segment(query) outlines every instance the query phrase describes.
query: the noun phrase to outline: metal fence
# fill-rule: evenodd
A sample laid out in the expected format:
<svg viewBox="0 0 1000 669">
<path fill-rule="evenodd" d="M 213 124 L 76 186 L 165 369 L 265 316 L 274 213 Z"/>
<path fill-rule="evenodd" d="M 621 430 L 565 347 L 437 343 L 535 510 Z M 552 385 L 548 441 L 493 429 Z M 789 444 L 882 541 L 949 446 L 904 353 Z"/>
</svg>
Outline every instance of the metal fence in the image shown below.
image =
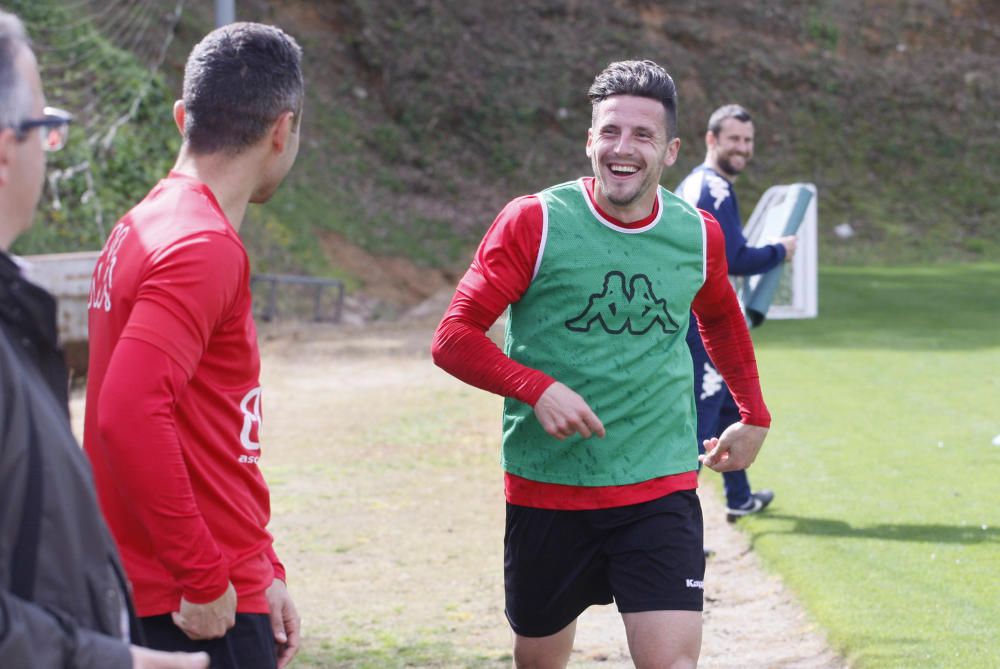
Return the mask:
<svg viewBox="0 0 1000 669">
<path fill-rule="evenodd" d="M 62 343 L 86 342 L 88 317 L 87 307 L 92 275 L 100 251 L 27 256 L 27 276 L 55 295 L 58 300 L 58 326 Z M 289 316 L 311 310 L 314 321 L 337 323 L 341 321 L 345 294 L 344 284 L 340 280 L 299 275 L 273 274 L 252 274 L 251 281 L 255 302 L 255 315 L 265 321 L 273 321 L 280 311 Z M 278 286 L 292 287 L 288 294 L 278 295 Z M 333 299 L 325 299 L 331 292 Z"/>
<path fill-rule="evenodd" d="M 251 290 L 257 295 L 255 288 L 256 284 L 267 284 L 267 291 L 266 296 L 262 296 L 264 303 L 263 310 L 258 313 L 262 321 L 272 321 L 278 316 L 278 285 L 297 286 L 312 289 L 313 321 L 339 323 L 342 317 L 345 287 L 343 283 L 336 279 L 322 278 L 300 275 L 272 274 L 252 274 L 251 279 Z M 323 299 L 324 293 L 328 288 L 336 291 L 332 310 L 325 309 Z"/>
</svg>

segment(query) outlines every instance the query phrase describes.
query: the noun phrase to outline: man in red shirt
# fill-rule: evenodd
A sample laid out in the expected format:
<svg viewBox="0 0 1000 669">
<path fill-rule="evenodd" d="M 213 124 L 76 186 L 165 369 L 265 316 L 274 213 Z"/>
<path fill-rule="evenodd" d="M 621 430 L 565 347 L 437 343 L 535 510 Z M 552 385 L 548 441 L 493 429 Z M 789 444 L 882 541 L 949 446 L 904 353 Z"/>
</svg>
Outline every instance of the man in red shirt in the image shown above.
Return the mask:
<svg viewBox="0 0 1000 669">
<path fill-rule="evenodd" d="M 701 510 L 696 496 L 698 459 L 717 472 L 746 467 L 755 459 L 770 425 L 747 328 L 727 275 L 724 240 L 717 221 L 659 186 L 663 170 L 675 163 L 680 142 L 676 135 L 676 89 L 668 73 L 650 60 L 611 63 L 591 85 L 592 119 L 586 147 L 595 175 L 512 200 L 486 234 L 436 332 L 432 346 L 435 363 L 465 382 L 505 396 L 502 451 L 507 509 L 505 537 L 505 611 L 514 634 L 515 667 L 565 668 L 572 650 L 577 616 L 591 604 L 617 603 L 625 625 L 633 661 L 639 669 L 695 667 L 700 653 L 705 562 Z M 742 420 L 706 445 L 707 454 L 697 457 L 692 368 L 685 337 L 691 309 L 697 314 L 705 344 L 740 408 Z M 487 329 L 509 307 L 507 334 L 503 352 L 486 337 Z"/>
<path fill-rule="evenodd" d="M 292 660 L 299 643 L 299 619 L 284 583 L 284 570 L 273 549 L 269 531 L 269 493 L 261 473 L 259 355 L 251 306 L 249 262 L 238 232 L 249 202 L 267 202 L 291 168 L 298 150 L 303 97 L 301 51 L 294 39 L 275 27 L 239 22 L 215 30 L 194 47 L 185 69 L 183 99 L 174 105 L 174 119 L 185 140 L 173 170 L 113 228 L 94 271 L 89 302 L 89 367 L 84 444 L 92 463 L 101 505 L 121 551 L 149 646 L 167 650 L 204 650 L 212 656 L 212 666 L 244 669 L 284 667 Z"/>
</svg>

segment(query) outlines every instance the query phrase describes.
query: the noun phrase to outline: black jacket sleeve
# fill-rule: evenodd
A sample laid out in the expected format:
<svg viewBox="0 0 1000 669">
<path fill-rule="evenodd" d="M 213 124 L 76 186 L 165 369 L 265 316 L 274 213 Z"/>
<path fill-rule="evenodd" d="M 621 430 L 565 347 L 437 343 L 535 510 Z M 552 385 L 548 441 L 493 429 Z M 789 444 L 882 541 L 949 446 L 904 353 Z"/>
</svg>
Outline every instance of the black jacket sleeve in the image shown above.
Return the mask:
<svg viewBox="0 0 1000 669">
<path fill-rule="evenodd" d="M 77 627 L 71 620 L 30 602 L 24 601 L 4 589 L 0 593 L 0 666 L 13 668 L 20 667 L 36 669 L 131 669 L 132 663 L 129 647 L 124 641 Z"/>
</svg>

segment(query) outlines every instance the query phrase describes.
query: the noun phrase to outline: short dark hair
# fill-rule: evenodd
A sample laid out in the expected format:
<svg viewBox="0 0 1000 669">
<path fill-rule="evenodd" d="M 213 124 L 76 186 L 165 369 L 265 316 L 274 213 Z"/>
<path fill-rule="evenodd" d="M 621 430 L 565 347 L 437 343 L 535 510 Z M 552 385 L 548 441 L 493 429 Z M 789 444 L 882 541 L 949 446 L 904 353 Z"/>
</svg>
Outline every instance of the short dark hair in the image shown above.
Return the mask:
<svg viewBox="0 0 1000 669">
<path fill-rule="evenodd" d="M 588 95 L 592 103 L 595 117 L 597 105 L 607 98 L 618 95 L 627 95 L 650 98 L 660 102 L 665 110 L 668 138 L 672 138 L 676 135 L 677 91 L 674 82 L 664 68 L 649 60 L 612 62 L 595 78 Z"/>
<path fill-rule="evenodd" d="M 0 129 L 17 126 L 31 111 L 32 97 L 28 82 L 24 81 L 17 69 L 16 60 L 22 48 L 30 48 L 30 44 L 22 23 L 18 17 L 10 13 L 0 10 Z"/>
<path fill-rule="evenodd" d="M 301 49 L 294 39 L 278 28 L 257 23 L 239 22 L 221 27 L 210 33 L 195 46 L 186 63 L 183 90 L 185 112 L 184 137 L 190 149 L 199 154 L 222 152 L 237 154 L 259 141 L 274 121 L 283 113 L 291 111 L 298 116 L 301 110 L 304 86 L 301 70 Z"/>
<path fill-rule="evenodd" d="M 741 122 L 752 122 L 751 116 L 742 106 L 735 104 L 728 104 L 717 109 L 713 112 L 708 121 L 707 130 L 717 137 L 724 121 L 730 118 L 733 118 Z"/>
</svg>

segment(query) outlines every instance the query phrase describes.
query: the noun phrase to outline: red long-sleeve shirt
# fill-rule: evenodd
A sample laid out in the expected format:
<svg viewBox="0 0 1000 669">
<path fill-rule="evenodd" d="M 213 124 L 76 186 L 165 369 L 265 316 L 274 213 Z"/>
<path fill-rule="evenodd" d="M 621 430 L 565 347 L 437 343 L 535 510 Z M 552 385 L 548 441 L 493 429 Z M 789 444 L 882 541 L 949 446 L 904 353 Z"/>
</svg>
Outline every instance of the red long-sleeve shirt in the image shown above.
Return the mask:
<svg viewBox="0 0 1000 669">
<path fill-rule="evenodd" d="M 533 405 L 554 380 L 543 372 L 524 366 L 505 355 L 485 333 L 510 304 L 518 301 L 530 285 L 535 272 L 543 230 L 543 207 L 536 196 L 523 196 L 512 201 L 502 210 L 484 237 L 435 334 L 431 350 L 436 364 L 468 384 Z M 708 353 L 726 381 L 741 412 L 743 423 L 769 427 L 770 417 L 762 397 L 752 345 L 742 312 L 727 276 L 724 240 L 720 227 L 711 215 L 701 210 L 707 235 L 705 252 L 706 280 L 692 303 Z M 696 472 L 686 472 L 629 485 L 595 487 L 571 486 L 533 481 L 505 472 L 505 493 L 510 504 L 561 509 L 605 508 L 643 502 L 679 490 L 696 488 Z M 656 204 L 647 218 L 629 223 L 620 222 L 601 210 L 593 196 L 594 179 L 583 180 L 592 205 L 608 220 L 623 228 L 639 228 L 649 224 L 658 213 Z"/>
<path fill-rule="evenodd" d="M 266 527 L 270 515 L 268 490 L 257 464 L 261 453 L 258 432 L 261 421 L 258 347 L 251 311 L 248 259 L 241 242 L 208 187 L 192 178 L 173 172 L 115 226 L 95 269 L 90 298 L 90 358 L 84 438 L 103 512 L 119 546 L 140 617 L 178 611 L 181 596 L 198 604 L 217 599 L 232 581 L 237 593 L 237 612 L 267 613 L 265 590 L 276 578 L 285 578 Z"/>
</svg>

